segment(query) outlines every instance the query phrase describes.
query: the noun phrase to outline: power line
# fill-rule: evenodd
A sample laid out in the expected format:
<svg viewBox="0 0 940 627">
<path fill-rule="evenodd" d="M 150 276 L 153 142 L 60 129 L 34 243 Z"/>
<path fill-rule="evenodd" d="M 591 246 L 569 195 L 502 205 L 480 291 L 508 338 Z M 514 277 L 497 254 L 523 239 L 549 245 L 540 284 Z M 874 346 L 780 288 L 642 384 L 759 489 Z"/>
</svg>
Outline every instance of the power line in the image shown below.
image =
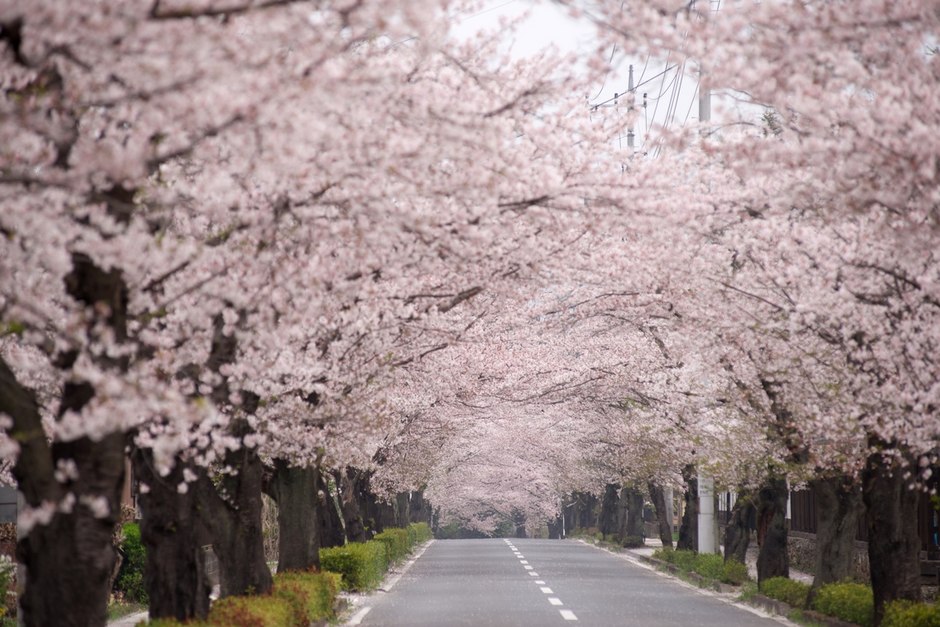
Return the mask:
<svg viewBox="0 0 940 627">
<path fill-rule="evenodd" d="M 650 82 L 663 75 L 672 69 L 676 68 L 679 64 L 674 64 L 674 65 L 666 67 L 663 71 L 651 77 L 645 81 L 636 84 L 631 91 L 629 88 L 624 92 L 615 92 L 616 95 L 602 102 L 591 105 L 592 109 L 597 109 L 597 108 L 608 104 L 617 100 L 626 93 L 633 91 L 645 84 Z"/>
</svg>

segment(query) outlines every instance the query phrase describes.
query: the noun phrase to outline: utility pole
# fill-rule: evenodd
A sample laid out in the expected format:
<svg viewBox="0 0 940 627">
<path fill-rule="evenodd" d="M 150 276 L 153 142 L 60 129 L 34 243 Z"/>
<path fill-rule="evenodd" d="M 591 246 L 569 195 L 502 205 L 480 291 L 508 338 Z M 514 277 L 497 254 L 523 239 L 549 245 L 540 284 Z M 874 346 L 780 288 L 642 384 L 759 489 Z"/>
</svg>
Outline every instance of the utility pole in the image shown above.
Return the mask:
<svg viewBox="0 0 940 627">
<path fill-rule="evenodd" d="M 634 108 L 633 103 L 635 100 L 634 73 L 633 64 L 629 65 L 628 84 L 628 92 L 631 96 L 632 100 L 629 109 L 631 114 L 630 125 L 627 136 L 628 142 L 628 146 L 633 152 L 635 140 L 632 113 Z"/>
<path fill-rule="evenodd" d="M 698 530 L 698 553 L 719 553 L 718 528 L 715 521 L 716 511 L 715 503 L 714 482 L 712 477 L 699 472 L 697 484 L 699 501 Z M 699 93 L 699 99 L 698 106 L 700 123 L 710 122 L 711 117 L 711 106 L 710 91 L 703 88 L 703 81 L 704 75 L 700 66 Z M 706 132 L 703 127 L 702 133 Z"/>
<path fill-rule="evenodd" d="M 718 548 L 715 538 L 714 484 L 713 478 L 700 472 L 697 481 L 698 491 L 699 511 L 697 524 L 698 538 L 698 552 L 703 554 L 716 553 Z"/>
</svg>

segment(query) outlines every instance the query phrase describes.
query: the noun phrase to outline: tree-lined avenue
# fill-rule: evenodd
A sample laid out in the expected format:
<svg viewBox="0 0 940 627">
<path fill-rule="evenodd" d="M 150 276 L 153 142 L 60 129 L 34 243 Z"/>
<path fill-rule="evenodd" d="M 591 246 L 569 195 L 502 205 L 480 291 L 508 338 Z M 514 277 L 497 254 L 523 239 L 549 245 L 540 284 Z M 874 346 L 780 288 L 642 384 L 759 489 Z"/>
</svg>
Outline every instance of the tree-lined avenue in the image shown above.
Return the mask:
<svg viewBox="0 0 940 627">
<path fill-rule="evenodd" d="M 790 623 L 774 618 L 766 618 L 665 577 L 638 564 L 577 541 L 474 539 L 434 541 L 389 592 L 373 594 L 362 602 L 371 608 L 360 621 L 363 626 L 406 627 L 476 626 L 485 627 L 543 627 L 570 623 L 587 626 L 686 627 L 764 627 Z"/>
</svg>

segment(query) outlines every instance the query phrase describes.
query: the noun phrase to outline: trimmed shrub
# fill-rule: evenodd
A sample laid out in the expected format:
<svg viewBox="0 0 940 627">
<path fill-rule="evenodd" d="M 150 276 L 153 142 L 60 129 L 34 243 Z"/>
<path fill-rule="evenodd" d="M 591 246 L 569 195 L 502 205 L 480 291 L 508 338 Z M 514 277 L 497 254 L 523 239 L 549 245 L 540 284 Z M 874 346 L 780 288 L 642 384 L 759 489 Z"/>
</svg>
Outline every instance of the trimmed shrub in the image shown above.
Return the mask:
<svg viewBox="0 0 940 627">
<path fill-rule="evenodd" d="M 692 569 L 695 572 L 708 579 L 717 580 L 721 580 L 724 567 L 724 561 L 722 555 L 712 554 L 695 554 Z"/>
<path fill-rule="evenodd" d="M 372 589 L 380 583 L 388 567 L 387 552 L 386 545 L 382 542 L 371 541 L 363 543 L 351 543 L 343 546 L 320 549 L 321 569 L 342 574 L 342 588 L 350 590 L 365 590 Z"/>
<path fill-rule="evenodd" d="M 626 536 L 621 543 L 622 548 L 639 548 L 645 546 L 645 539 L 641 536 Z"/>
<path fill-rule="evenodd" d="M 812 608 L 824 614 L 866 627 L 870 627 L 873 622 L 873 611 L 874 605 L 872 589 L 868 586 L 856 583 L 835 583 L 822 586 L 816 594 Z"/>
<path fill-rule="evenodd" d="M 281 597 L 270 595 L 265 596 L 235 596 L 223 598 L 214 603 L 208 617 L 209 624 L 230 627 L 294 627 L 296 618 L 288 601 Z"/>
<path fill-rule="evenodd" d="M 433 534 L 430 526 L 425 522 L 420 522 L 418 523 L 411 523 L 408 527 L 409 530 L 413 530 L 415 534 L 415 543 L 418 544 L 423 543 L 433 538 Z"/>
<path fill-rule="evenodd" d="M 882 627 L 940 627 L 940 604 L 916 603 L 909 601 L 895 601 L 886 605 L 884 618 L 881 623 Z"/>
<path fill-rule="evenodd" d="M 123 540 L 120 547 L 123 558 L 115 583 L 115 590 L 121 592 L 126 600 L 142 603 L 148 603 L 148 596 L 144 581 L 144 571 L 146 560 L 146 549 L 142 542 L 140 529 L 137 523 L 130 522 L 124 524 L 122 528 Z"/>
<path fill-rule="evenodd" d="M 281 598 L 288 602 L 291 607 L 294 619 L 292 624 L 298 627 L 305 627 L 314 621 L 333 618 L 333 607 L 340 583 L 340 575 L 333 573 L 301 572 L 289 571 L 276 574 L 274 580 L 273 595 Z"/>
<path fill-rule="evenodd" d="M 721 578 L 721 582 L 733 585 L 741 585 L 749 579 L 748 569 L 746 565 L 734 559 L 729 559 L 723 563 Z"/>
<path fill-rule="evenodd" d="M 395 528 L 389 528 L 373 537 L 373 541 L 380 542 L 385 545 L 386 549 L 387 560 L 389 564 L 401 561 L 405 557 L 409 554 L 412 546 L 410 542 L 408 533 L 405 529 Z"/>
<path fill-rule="evenodd" d="M 774 577 L 764 580 L 760 585 L 760 592 L 766 596 L 786 603 L 796 608 L 804 608 L 806 604 L 806 598 L 811 586 L 807 584 L 784 577 Z"/>
<path fill-rule="evenodd" d="M 693 570 L 696 558 L 696 552 L 689 550 L 675 550 L 672 555 L 674 564 L 682 570 L 687 572 Z"/>
</svg>

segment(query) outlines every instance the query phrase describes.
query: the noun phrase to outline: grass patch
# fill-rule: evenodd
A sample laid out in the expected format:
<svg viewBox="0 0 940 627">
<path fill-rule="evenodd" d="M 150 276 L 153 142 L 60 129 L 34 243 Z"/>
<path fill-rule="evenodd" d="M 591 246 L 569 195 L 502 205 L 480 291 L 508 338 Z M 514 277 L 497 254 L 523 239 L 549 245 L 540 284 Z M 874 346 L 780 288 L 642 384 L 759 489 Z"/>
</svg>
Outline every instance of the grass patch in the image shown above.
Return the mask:
<svg viewBox="0 0 940 627">
<path fill-rule="evenodd" d="M 806 605 L 806 598 L 811 586 L 807 584 L 784 577 L 774 577 L 764 580 L 760 585 L 760 592 L 766 596 L 783 602 L 796 608 L 804 608 Z"/>
</svg>

